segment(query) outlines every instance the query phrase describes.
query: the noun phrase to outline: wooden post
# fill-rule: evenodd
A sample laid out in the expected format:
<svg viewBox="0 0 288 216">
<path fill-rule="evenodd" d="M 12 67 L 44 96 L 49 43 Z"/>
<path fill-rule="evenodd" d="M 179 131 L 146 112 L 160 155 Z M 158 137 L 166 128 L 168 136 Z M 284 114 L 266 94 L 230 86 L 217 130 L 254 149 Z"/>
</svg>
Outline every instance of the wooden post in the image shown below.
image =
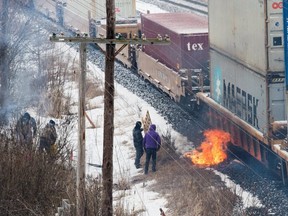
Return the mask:
<svg viewBox="0 0 288 216">
<path fill-rule="evenodd" d="M 77 210 L 77 215 L 85 215 L 85 202 L 86 198 L 85 193 L 85 142 L 85 97 L 86 63 L 86 43 L 80 43 L 80 57 L 81 69 L 81 73 L 79 77 L 79 98 L 78 117 L 79 115 L 78 124 L 78 129 L 79 133 L 78 140 L 78 149 L 77 172 L 77 198 L 76 196 L 77 207 L 76 212 Z"/>
<path fill-rule="evenodd" d="M 105 72 L 104 112 L 104 125 L 103 158 L 103 164 L 102 169 L 103 177 L 102 210 L 102 216 L 113 216 L 113 210 L 112 190 L 113 184 L 113 146 L 114 124 L 114 71 L 115 49 L 115 44 L 131 44 L 170 45 L 170 40 L 168 37 L 163 40 L 159 40 L 159 38 L 131 39 L 115 39 L 115 5 L 114 0 L 107 0 L 106 4 L 107 6 L 107 38 L 102 38 L 88 37 L 88 35 L 71 37 L 57 36 L 54 32 L 50 37 L 50 41 L 57 42 L 80 43 L 81 74 L 79 78 L 79 126 L 78 149 L 77 172 L 77 208 L 76 206 L 77 215 L 84 215 L 86 198 L 85 195 L 85 117 L 84 119 L 85 111 L 85 89 L 86 67 L 86 43 L 106 43 Z"/>
<path fill-rule="evenodd" d="M 104 102 L 104 130 L 103 153 L 102 171 L 103 179 L 102 206 L 102 216 L 113 216 L 113 196 L 112 192 L 113 186 L 113 146 L 114 124 L 114 70 L 115 48 L 115 44 L 106 44 L 105 69 L 105 79 Z M 107 0 L 106 3 L 107 25 L 106 31 L 107 35 L 106 34 L 107 39 L 115 39 L 115 0 Z"/>
</svg>

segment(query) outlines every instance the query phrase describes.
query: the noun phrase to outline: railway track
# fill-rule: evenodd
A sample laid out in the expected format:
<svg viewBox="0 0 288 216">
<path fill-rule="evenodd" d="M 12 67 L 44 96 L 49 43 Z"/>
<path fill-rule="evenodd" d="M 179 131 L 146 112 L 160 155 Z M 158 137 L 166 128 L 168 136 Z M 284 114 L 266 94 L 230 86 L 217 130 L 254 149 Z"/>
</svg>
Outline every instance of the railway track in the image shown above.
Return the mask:
<svg viewBox="0 0 288 216">
<path fill-rule="evenodd" d="M 207 3 L 202 2 L 202 1 L 186 0 L 177 1 L 173 0 L 160 0 L 160 1 L 174 5 L 181 8 L 191 10 L 193 12 L 197 12 L 204 15 L 208 15 L 208 7 Z"/>
<path fill-rule="evenodd" d="M 288 203 L 281 200 L 287 200 L 288 195 L 287 188 L 283 187 L 281 181 L 271 176 L 268 170 L 264 169 L 259 163 L 239 160 L 239 158 L 229 152 L 229 160 L 213 168 L 214 169 L 226 175 L 234 182 L 238 185 L 240 185 L 243 190 L 248 191 L 260 199 L 262 206 L 258 207 L 251 207 L 246 209 L 246 215 L 288 215 L 287 213 L 283 213 L 288 211 Z M 150 84 L 139 78 L 139 76 L 123 66 L 122 64 L 116 63 L 115 66 L 115 81 L 123 86 L 131 92 L 144 100 L 153 107 L 171 124 L 172 128 L 185 136 L 195 144 L 200 143 L 203 138 L 202 134 L 203 130 L 207 129 L 207 125 L 201 116 L 192 115 L 177 104 L 171 101 L 169 97 L 164 95 Z M 95 64 L 104 71 L 105 59 L 100 50 L 96 50 L 91 47 L 89 51 L 89 60 Z M 248 160 L 253 158 L 246 155 L 246 159 Z M 98 59 L 94 59 L 96 55 Z M 256 169 L 259 173 L 255 171 Z"/>
<path fill-rule="evenodd" d="M 205 122 L 198 117 L 191 115 L 174 103 L 167 97 L 147 83 L 139 78 L 136 74 L 131 73 L 131 71 L 120 64 L 116 63 L 115 66 L 115 81 L 123 86 L 138 96 L 142 98 L 156 109 L 172 126 L 176 130 L 196 143 L 201 139 L 201 133 L 205 128 Z M 248 166 L 248 162 L 240 166 L 240 164 L 233 161 L 235 160 L 223 164 L 218 167 L 219 171 L 226 174 L 232 180 L 238 184 L 244 189 L 258 196 L 265 208 L 259 208 L 266 211 L 265 214 L 284 215 L 288 212 L 288 203 L 286 202 L 288 195 L 287 189 L 282 187 L 281 182 L 274 179 L 269 179 L 269 177 L 261 176 L 255 173 L 255 169 Z M 89 51 L 88 59 L 103 70 L 105 66 L 105 62 L 104 55 L 101 54 L 101 51 L 91 48 Z M 254 215 L 264 215 L 259 213 L 259 209 L 250 209 L 250 212 L 254 212 Z M 157 3 L 162 2 L 162 4 L 171 0 L 158 0 Z"/>
<path fill-rule="evenodd" d="M 200 14 L 204 16 L 208 16 L 208 5 L 205 1 L 205 0 L 198 1 L 192 0 L 137 0 L 137 2 L 150 4 L 156 6 L 165 11 L 175 13 L 187 12 Z M 136 6 L 138 13 L 142 13 L 140 12 L 143 11 L 143 8 L 137 8 L 137 4 L 136 2 Z M 144 13 L 146 13 L 147 8 L 145 8 Z"/>
</svg>

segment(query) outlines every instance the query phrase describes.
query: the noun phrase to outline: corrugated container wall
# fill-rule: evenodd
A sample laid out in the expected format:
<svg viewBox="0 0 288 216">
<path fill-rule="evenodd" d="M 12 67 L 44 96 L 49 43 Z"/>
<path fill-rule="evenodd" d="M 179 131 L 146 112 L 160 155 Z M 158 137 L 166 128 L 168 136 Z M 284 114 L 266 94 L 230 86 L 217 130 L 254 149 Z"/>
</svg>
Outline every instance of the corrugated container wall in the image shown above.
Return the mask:
<svg viewBox="0 0 288 216">
<path fill-rule="evenodd" d="M 135 17 L 136 15 L 136 0 L 115 0 L 115 9 L 116 19 L 124 18 Z M 96 15 L 94 16 L 93 17 L 97 19 L 106 18 L 106 0 L 92 0 L 92 2 L 96 2 L 96 8 L 95 6 Z"/>
<path fill-rule="evenodd" d="M 262 76 L 234 61 L 230 58 L 215 51 L 211 50 L 210 54 L 211 58 L 210 64 L 211 94 L 211 98 L 221 105 L 258 130 L 265 134 L 268 130 L 267 105 L 267 85 L 265 77 Z"/>
<path fill-rule="evenodd" d="M 283 29 L 282 12 L 282 1 L 268 0 L 251 1 L 235 0 L 218 0 L 216 1 L 209 1 L 209 28 L 210 46 L 218 51 L 223 52 L 241 62 L 254 70 L 258 73 L 265 75 L 269 72 L 279 72 L 284 71 Z"/>
<path fill-rule="evenodd" d="M 177 71 L 180 69 L 202 69 L 207 70 L 207 64 L 209 56 L 208 27 L 208 21 L 207 17 L 194 15 L 189 13 L 161 13 L 157 14 L 141 14 L 141 29 L 147 38 L 156 38 L 159 33 L 163 37 L 167 34 L 171 40 L 171 44 L 162 46 L 154 45 L 146 45 L 144 48 L 144 52 L 171 68 Z"/>
<path fill-rule="evenodd" d="M 96 20 L 103 19 L 101 18 L 106 18 L 106 0 L 87 0 L 83 1 L 67 0 L 67 9 L 72 12 L 79 15 L 80 16 L 84 18 L 82 19 L 88 19 L 88 11 L 92 12 L 91 13 L 92 18 Z M 136 15 L 136 0 L 115 0 L 115 9 L 116 19 L 121 18 L 135 17 Z"/>
</svg>

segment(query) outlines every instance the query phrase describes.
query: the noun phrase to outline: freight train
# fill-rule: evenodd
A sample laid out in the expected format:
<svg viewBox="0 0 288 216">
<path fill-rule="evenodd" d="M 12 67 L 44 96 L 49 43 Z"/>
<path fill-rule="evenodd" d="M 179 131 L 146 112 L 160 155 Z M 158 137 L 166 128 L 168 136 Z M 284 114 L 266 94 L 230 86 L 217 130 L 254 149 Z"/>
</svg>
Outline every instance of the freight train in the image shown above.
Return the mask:
<svg viewBox="0 0 288 216">
<path fill-rule="evenodd" d="M 187 13 L 183 14 L 179 13 L 142 14 L 140 19 L 136 17 L 135 1 L 116 0 L 117 11 L 124 11 L 121 16 L 117 16 L 116 27 L 117 36 L 129 38 L 134 37 L 162 37 L 167 34 L 171 40 L 171 46 L 158 46 L 148 45 L 144 47 L 131 45 L 122 50 L 116 46 L 118 52 L 117 59 L 171 97 L 175 102 L 187 105 L 188 109 L 195 112 L 200 109 L 207 112 L 203 120 L 209 122 L 211 126 L 221 129 L 230 133 L 232 138 L 232 144 L 243 149 L 266 166 L 270 168 L 282 177 L 283 183 L 287 183 L 288 164 L 287 131 L 287 109 L 285 105 L 284 40 L 281 2 L 277 2 L 270 0 L 252 1 L 225 0 L 209 1 L 209 17 Z M 105 37 L 105 20 L 97 14 L 96 5 L 105 11 L 104 2 L 92 0 L 82 4 L 71 1 L 62 1 L 49 0 L 36 3 L 36 9 L 60 24 L 76 32 L 89 32 L 92 37 Z"/>
<path fill-rule="evenodd" d="M 284 45 L 282 1 L 266 0 L 254 1 L 218 0 L 220 1 L 209 1 L 208 7 L 209 13 L 210 71 L 210 93 L 209 97 L 201 93 L 197 95 L 199 99 L 209 105 L 210 119 L 211 125 L 228 131 L 232 136 L 232 143 L 248 152 L 255 158 L 282 176 L 283 182 L 287 183 L 287 163 L 288 159 L 287 142 L 287 106 L 285 102 L 285 74 Z"/>
</svg>

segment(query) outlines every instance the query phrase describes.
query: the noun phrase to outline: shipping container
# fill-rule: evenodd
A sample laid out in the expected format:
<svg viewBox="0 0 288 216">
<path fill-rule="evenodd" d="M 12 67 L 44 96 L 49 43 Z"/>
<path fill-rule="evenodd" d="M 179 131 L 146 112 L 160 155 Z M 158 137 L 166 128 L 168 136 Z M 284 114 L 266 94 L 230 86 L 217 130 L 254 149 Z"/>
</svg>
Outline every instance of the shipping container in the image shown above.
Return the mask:
<svg viewBox="0 0 288 216">
<path fill-rule="evenodd" d="M 211 74 L 210 76 L 211 84 L 210 82 L 211 90 L 211 98 L 216 102 L 227 109 L 264 134 L 268 132 L 267 88 L 266 78 L 243 66 L 227 56 L 225 56 L 215 51 L 211 50 L 210 53 L 210 69 Z"/>
<path fill-rule="evenodd" d="M 176 71 L 183 69 L 198 69 L 207 70 L 207 65 L 209 54 L 208 31 L 208 21 L 207 17 L 188 13 L 159 13 L 155 14 L 141 14 L 141 32 L 148 38 L 155 38 L 159 35 L 163 36 L 168 35 L 171 41 L 171 45 L 163 46 L 146 45 L 143 49 L 145 53 L 151 56 L 155 59 Z"/>
<path fill-rule="evenodd" d="M 80 1 L 82 2 L 71 0 L 67 0 L 67 9 L 80 16 L 86 18 L 88 17 L 88 11 L 90 11 L 91 15 L 92 18 L 96 20 L 103 19 L 101 18 L 106 18 L 106 0 L 92 0 Z M 115 0 L 115 11 L 116 19 L 134 17 L 136 16 L 136 1 L 134 0 Z"/>
<path fill-rule="evenodd" d="M 88 20 L 89 12 L 91 17 L 95 20 L 99 20 L 105 18 L 106 18 L 106 0 L 91 0 L 81 1 L 81 4 L 79 1 L 67 0 L 67 3 L 66 10 L 72 15 L 73 13 L 76 14 L 83 19 L 84 19 Z M 116 20 L 125 18 L 134 17 L 136 16 L 136 4 L 135 0 L 115 0 L 115 10 Z M 78 17 L 77 20 L 73 19 L 73 22 L 78 21 Z M 73 17 L 71 16 L 71 21 Z M 69 22 L 68 19 L 67 22 Z M 81 28 L 81 26 L 78 27 Z"/>
<path fill-rule="evenodd" d="M 209 28 L 210 46 L 215 49 L 234 57 L 239 62 L 254 70 L 258 73 L 265 75 L 272 72 L 280 72 L 284 71 L 283 25 L 282 6 L 282 1 L 269 0 L 261 1 L 218 0 L 216 1 L 209 1 L 208 7 L 209 13 Z"/>
<path fill-rule="evenodd" d="M 135 17 L 136 15 L 136 0 L 115 0 L 115 11 L 116 19 L 120 19 L 124 18 Z M 97 20 L 97 19 L 106 18 L 106 0 L 90 0 L 95 6 L 95 15 L 92 16 Z"/>
<path fill-rule="evenodd" d="M 35 1 L 36 8 L 45 15 L 50 18 L 58 22 L 59 22 L 59 17 L 62 17 L 63 21 L 63 24 L 68 27 L 72 30 L 76 32 L 78 31 L 80 32 L 84 32 L 88 33 L 89 31 L 89 27 L 88 22 L 89 24 L 89 18 L 88 16 L 89 12 L 88 8 L 90 8 L 92 12 L 94 10 L 93 9 L 88 2 L 89 1 L 84 1 L 79 4 L 79 2 L 72 1 L 70 0 L 64 1 L 47 0 L 43 1 Z M 57 14 L 58 9 L 62 10 L 61 11 L 61 14 Z M 77 17 L 76 19 L 74 18 Z"/>
<path fill-rule="evenodd" d="M 44 1 L 35 1 L 36 8 L 44 14 L 54 20 L 58 21 L 57 10 L 57 6 L 63 10 L 62 13 L 63 19 L 65 26 L 69 26 L 72 30 L 82 32 L 89 33 L 89 19 L 92 19 L 96 21 L 106 18 L 106 0 L 90 0 L 84 1 L 64 0 L 60 1 L 50 0 L 46 0 Z M 125 19 L 131 17 L 136 17 L 136 0 L 115 0 L 115 7 L 116 21 Z"/>
<path fill-rule="evenodd" d="M 269 128 L 274 122 L 286 120 L 285 105 L 284 78 L 284 73 L 277 74 L 273 73 L 269 74 L 265 77 L 246 67 L 236 61 L 232 58 L 224 55 L 214 50 L 210 50 L 210 62 L 211 72 L 210 76 L 211 84 L 211 98 L 216 102 L 264 134 L 267 134 Z"/>
</svg>

